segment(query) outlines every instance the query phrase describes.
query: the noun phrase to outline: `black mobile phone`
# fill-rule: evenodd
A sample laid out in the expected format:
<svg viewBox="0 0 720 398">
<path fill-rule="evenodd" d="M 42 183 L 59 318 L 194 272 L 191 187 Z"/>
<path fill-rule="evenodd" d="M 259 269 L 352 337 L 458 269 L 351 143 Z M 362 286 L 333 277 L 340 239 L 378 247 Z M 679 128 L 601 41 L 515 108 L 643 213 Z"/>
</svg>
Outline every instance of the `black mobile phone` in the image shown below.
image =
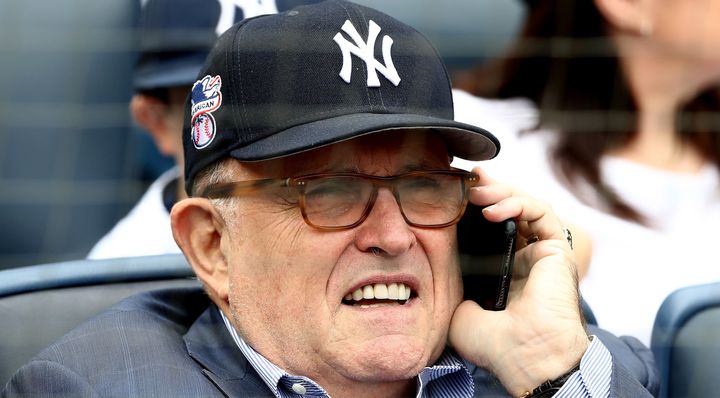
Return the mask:
<svg viewBox="0 0 720 398">
<path fill-rule="evenodd" d="M 481 207 L 468 204 L 465 213 L 457 225 L 457 235 L 464 289 L 464 298 L 476 301 L 483 309 L 499 311 L 505 308 L 511 281 L 517 231 L 515 222 L 511 219 L 497 223 L 488 221 L 483 215 Z"/>
</svg>

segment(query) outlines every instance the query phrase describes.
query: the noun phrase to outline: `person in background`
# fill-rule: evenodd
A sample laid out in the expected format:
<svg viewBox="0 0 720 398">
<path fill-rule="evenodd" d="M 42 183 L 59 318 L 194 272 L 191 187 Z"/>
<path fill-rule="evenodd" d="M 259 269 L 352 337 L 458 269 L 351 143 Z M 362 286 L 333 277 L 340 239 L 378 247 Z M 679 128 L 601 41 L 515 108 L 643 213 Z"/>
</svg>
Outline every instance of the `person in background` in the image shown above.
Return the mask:
<svg viewBox="0 0 720 398">
<path fill-rule="evenodd" d="M 452 169 L 449 158 L 456 156 L 478 161 L 494 157 L 499 149 L 497 138 L 484 129 L 454 121 L 450 80 L 436 49 L 416 30 L 376 10 L 341 0 L 333 0 L 242 21 L 223 34 L 212 50 L 185 105 L 183 140 L 187 199 L 177 202 L 171 212 L 173 235 L 204 287 L 145 292 L 90 320 L 45 350 L 13 376 L 0 396 L 78 396 L 449 397 L 647 397 L 658 388 L 658 377 L 650 351 L 634 338 L 618 338 L 582 321 L 573 253 L 562 223 L 548 206 L 491 179 L 478 167 L 473 173 Z M 508 306 L 502 311 L 484 311 L 476 302 L 464 301 L 456 225 L 469 201 L 482 208 L 489 222 L 516 219 L 520 242 Z M 479 246 L 487 242 L 480 230 L 474 238 Z"/>
<path fill-rule="evenodd" d="M 313 3 L 320 0 L 143 0 L 142 4 L 139 30 L 140 42 L 140 55 L 134 72 L 133 85 L 135 92 L 129 106 L 134 121 L 150 135 L 161 154 L 173 158 L 175 166 L 163 173 L 153 182 L 133 209 L 96 243 L 87 255 L 88 259 L 97 259 L 181 253 L 171 234 L 169 212 L 175 202 L 186 197 L 184 190 L 182 140 L 183 104 L 210 49 L 219 35 L 234 23 L 246 18 L 287 10 L 301 4 Z"/>
<path fill-rule="evenodd" d="M 720 98 L 717 93 L 720 80 L 720 1 L 592 0 L 527 0 L 528 17 L 516 46 L 498 61 L 455 76 L 456 119 L 470 123 L 494 121 L 504 146 L 502 155 L 487 164 L 487 171 L 553 204 L 559 215 L 587 233 L 592 241 L 593 253 L 589 268 L 581 282 L 581 293 L 593 310 L 600 325 L 619 335 L 634 335 L 649 345 L 654 317 L 663 299 L 676 288 L 720 279 L 720 269 L 714 260 L 714 225 L 720 223 L 720 186 L 717 174 L 720 163 Z M 521 161 L 528 167 L 508 167 Z"/>
</svg>

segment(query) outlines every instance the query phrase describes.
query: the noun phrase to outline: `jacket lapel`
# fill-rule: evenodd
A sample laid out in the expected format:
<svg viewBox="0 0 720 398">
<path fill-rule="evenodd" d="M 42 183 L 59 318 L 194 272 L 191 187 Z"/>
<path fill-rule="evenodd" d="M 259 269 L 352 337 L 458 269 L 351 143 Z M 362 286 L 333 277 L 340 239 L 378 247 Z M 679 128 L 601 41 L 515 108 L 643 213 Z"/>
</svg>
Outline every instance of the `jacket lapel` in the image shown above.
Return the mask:
<svg viewBox="0 0 720 398">
<path fill-rule="evenodd" d="M 203 373 L 227 396 L 252 396 L 273 397 L 273 394 L 245 358 L 228 332 L 216 306 L 212 303 L 208 308 L 195 322 L 184 337 L 189 355 L 203 367 Z"/>
</svg>

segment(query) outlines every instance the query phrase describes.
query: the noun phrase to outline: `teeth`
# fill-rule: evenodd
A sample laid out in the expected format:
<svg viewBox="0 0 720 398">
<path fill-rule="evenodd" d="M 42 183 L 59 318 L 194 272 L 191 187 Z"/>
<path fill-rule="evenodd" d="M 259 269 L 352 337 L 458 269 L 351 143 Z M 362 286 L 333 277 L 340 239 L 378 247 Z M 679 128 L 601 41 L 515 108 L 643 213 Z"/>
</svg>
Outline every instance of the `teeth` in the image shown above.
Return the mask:
<svg viewBox="0 0 720 398">
<path fill-rule="evenodd" d="M 388 297 L 388 289 L 387 285 L 378 283 L 374 285 L 374 297 L 377 299 L 387 299 Z"/>
<path fill-rule="evenodd" d="M 371 285 L 367 285 L 357 289 L 351 293 L 348 293 L 345 297 L 345 301 L 359 301 L 363 299 L 381 299 L 404 300 L 409 300 L 411 293 L 411 288 L 402 283 L 393 283 L 389 284 L 379 283 Z"/>
<path fill-rule="evenodd" d="M 372 285 L 366 285 L 363 289 L 363 298 L 366 299 L 373 299 L 374 297 L 374 289 Z"/>
<path fill-rule="evenodd" d="M 391 299 L 399 299 L 398 290 L 398 284 L 396 283 L 391 283 L 388 287 L 388 298 Z"/>
</svg>

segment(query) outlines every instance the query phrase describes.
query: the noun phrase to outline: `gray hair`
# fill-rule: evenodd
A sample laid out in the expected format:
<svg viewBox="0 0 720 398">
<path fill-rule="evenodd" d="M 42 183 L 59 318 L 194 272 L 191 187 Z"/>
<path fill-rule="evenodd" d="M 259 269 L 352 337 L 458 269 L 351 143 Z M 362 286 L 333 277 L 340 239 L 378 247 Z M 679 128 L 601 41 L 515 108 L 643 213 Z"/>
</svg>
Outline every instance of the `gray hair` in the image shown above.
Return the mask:
<svg viewBox="0 0 720 398">
<path fill-rule="evenodd" d="M 235 171 L 233 167 L 235 160 L 231 158 L 227 158 L 214 163 L 208 166 L 198 173 L 193 182 L 191 190 L 193 196 L 197 195 L 209 186 L 220 183 L 230 182 L 235 179 Z M 221 215 L 226 224 L 232 224 L 236 222 L 237 218 L 237 208 L 234 204 L 235 198 L 221 198 L 219 199 L 211 199 L 211 202 Z"/>
</svg>

